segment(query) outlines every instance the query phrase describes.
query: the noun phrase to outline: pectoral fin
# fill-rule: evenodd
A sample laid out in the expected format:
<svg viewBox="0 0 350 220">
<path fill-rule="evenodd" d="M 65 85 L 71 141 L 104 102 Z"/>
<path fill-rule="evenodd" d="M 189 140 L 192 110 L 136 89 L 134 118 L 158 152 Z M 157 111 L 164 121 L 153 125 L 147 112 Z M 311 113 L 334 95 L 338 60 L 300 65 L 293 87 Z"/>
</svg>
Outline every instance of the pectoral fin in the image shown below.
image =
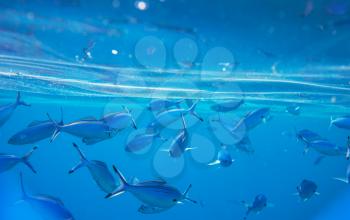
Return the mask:
<svg viewBox="0 0 350 220">
<path fill-rule="evenodd" d="M 216 160 L 208 164 L 208 166 L 214 166 L 220 164 L 220 161 L 218 160 Z"/>
</svg>

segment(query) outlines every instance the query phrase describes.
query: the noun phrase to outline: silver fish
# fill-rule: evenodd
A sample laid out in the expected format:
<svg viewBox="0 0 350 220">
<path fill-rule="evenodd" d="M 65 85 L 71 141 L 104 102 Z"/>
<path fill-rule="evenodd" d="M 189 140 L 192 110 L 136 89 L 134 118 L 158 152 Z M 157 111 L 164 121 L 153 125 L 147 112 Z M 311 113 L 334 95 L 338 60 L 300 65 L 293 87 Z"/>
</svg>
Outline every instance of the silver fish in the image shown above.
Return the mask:
<svg viewBox="0 0 350 220">
<path fill-rule="evenodd" d="M 189 199 L 187 195 L 191 187 L 191 184 L 183 194 L 177 189 L 173 187 L 168 185 L 163 181 L 149 181 L 132 184 L 128 183 L 118 169 L 113 165 L 114 170 L 118 176 L 121 182 L 120 187 L 115 191 L 107 195 L 106 198 L 111 198 L 119 195 L 125 192 L 129 192 L 134 195 L 137 199 L 141 201 L 143 205 L 138 210 L 144 213 L 149 213 L 155 210 L 153 213 L 160 212 L 171 208 L 177 204 L 186 201 L 190 201 L 194 203 L 198 203 L 190 198 Z"/>
<path fill-rule="evenodd" d="M 343 116 L 345 117 L 341 117 L 334 119 L 332 118 L 334 117 L 331 117 L 330 122 L 330 128 L 333 125 L 339 128 L 346 129 L 350 129 L 350 116 Z"/>
<path fill-rule="evenodd" d="M 21 100 L 21 96 L 20 92 L 18 92 L 16 100 L 16 102 L 14 103 L 1 106 L 0 107 L 0 127 L 4 125 L 11 116 L 17 107 L 21 105 L 29 107 L 30 105 L 22 101 Z"/>
<path fill-rule="evenodd" d="M 20 157 L 13 155 L 4 154 L 0 154 L 0 173 L 4 172 L 9 170 L 15 166 L 19 163 L 23 163 L 28 167 L 35 173 L 37 172 L 29 161 L 29 159 L 32 154 L 37 148 L 38 147 L 34 147 L 34 148 L 22 157 Z"/>
<path fill-rule="evenodd" d="M 310 149 L 312 149 L 323 155 L 330 156 L 345 156 L 347 151 L 348 150 L 342 147 L 338 146 L 337 146 L 327 140 L 315 140 L 317 141 L 308 142 L 306 146 L 305 151 L 306 152 Z"/>
<path fill-rule="evenodd" d="M 80 156 L 80 162 L 68 172 L 71 174 L 80 168 L 85 167 L 87 167 L 90 173 L 97 185 L 98 185 L 100 189 L 107 193 L 112 193 L 116 188 L 116 184 L 115 180 L 113 176 L 110 172 L 107 166 L 104 162 L 95 160 L 88 160 L 77 145 L 74 142 L 73 145 L 78 152 Z"/>
<path fill-rule="evenodd" d="M 26 128 L 12 136 L 8 141 L 9 144 L 16 145 L 21 145 L 32 144 L 38 142 L 47 138 L 51 137 L 54 132 L 56 128 L 54 123 L 49 120 L 45 121 L 34 121 L 29 124 Z M 61 114 L 61 121 L 57 124 L 62 125 L 63 125 L 63 118 Z"/>
<path fill-rule="evenodd" d="M 111 113 L 104 116 L 101 120 L 103 122 L 112 129 L 115 130 L 119 131 L 124 129 L 129 126 L 130 126 L 130 123 L 134 129 L 137 129 L 137 126 L 135 121 L 130 111 L 124 105 L 123 107 L 125 111 L 126 112 Z"/>
<path fill-rule="evenodd" d="M 30 204 L 31 207 L 38 212 L 45 219 L 57 219 L 70 220 L 74 220 L 74 218 L 70 212 L 64 205 L 62 201 L 57 198 L 51 196 L 45 195 L 33 195 L 27 194 L 24 187 L 22 173 L 20 175 L 20 181 L 22 192 L 22 200 Z"/>
</svg>

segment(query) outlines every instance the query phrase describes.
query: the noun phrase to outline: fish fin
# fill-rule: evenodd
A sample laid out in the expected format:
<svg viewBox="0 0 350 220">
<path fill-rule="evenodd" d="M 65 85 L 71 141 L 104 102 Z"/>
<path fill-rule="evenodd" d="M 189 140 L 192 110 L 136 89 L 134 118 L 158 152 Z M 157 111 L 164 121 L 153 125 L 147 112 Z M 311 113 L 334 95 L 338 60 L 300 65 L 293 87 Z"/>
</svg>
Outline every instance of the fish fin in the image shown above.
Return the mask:
<svg viewBox="0 0 350 220">
<path fill-rule="evenodd" d="M 317 196 L 318 196 L 322 195 L 318 192 L 315 192 L 316 197 Z"/>
<path fill-rule="evenodd" d="M 197 201 L 192 199 L 187 196 L 189 192 L 192 187 L 192 184 L 190 184 L 187 188 L 183 194 L 184 200 L 189 201 L 195 204 L 199 204 L 198 203 Z"/>
<path fill-rule="evenodd" d="M 326 157 L 327 156 L 321 155 L 315 159 L 314 164 L 315 165 L 319 165 Z"/>
<path fill-rule="evenodd" d="M 191 114 L 199 120 L 203 122 L 204 121 L 203 118 L 198 115 L 195 111 L 196 107 L 198 103 L 198 101 L 197 101 L 192 104 L 192 105 L 188 110 L 190 114 Z"/>
<path fill-rule="evenodd" d="M 140 183 L 139 179 L 135 177 L 134 176 L 131 180 L 131 183 L 134 185 L 138 184 L 139 183 Z"/>
<path fill-rule="evenodd" d="M 184 149 L 186 150 L 184 151 L 189 151 L 194 150 L 199 148 L 195 147 L 188 147 Z"/>
<path fill-rule="evenodd" d="M 17 105 L 21 105 L 29 107 L 32 105 L 28 104 L 25 102 L 21 100 L 21 94 L 19 91 L 17 94 L 16 103 Z"/>
<path fill-rule="evenodd" d="M 22 159 L 23 163 L 31 169 L 33 173 L 37 173 L 33 166 L 32 165 L 29 161 L 28 159 L 29 159 L 32 154 L 38 147 L 36 145 L 34 148 L 25 155 L 22 157 Z"/>
<path fill-rule="evenodd" d="M 183 129 L 186 129 L 187 128 L 186 123 L 184 117 L 183 113 L 182 115 L 181 113 L 182 125 L 183 123 Z"/>
<path fill-rule="evenodd" d="M 332 128 L 334 119 L 333 116 L 330 116 L 330 121 L 328 129 L 329 130 Z"/>
<path fill-rule="evenodd" d="M 80 162 L 74 167 L 69 171 L 69 174 L 71 174 L 80 168 L 86 166 L 86 165 L 88 161 L 86 157 L 80 149 L 77 144 L 73 143 L 72 142 L 73 147 L 77 150 L 80 156 Z"/>
<path fill-rule="evenodd" d="M 57 122 L 53 120 L 49 114 L 47 112 L 47 116 L 50 121 L 55 125 L 55 131 L 54 131 L 52 136 L 50 140 L 50 143 L 52 143 L 57 137 L 60 133 L 60 127 L 61 127 Z"/>
<path fill-rule="evenodd" d="M 22 196 L 22 200 L 26 200 L 28 197 L 28 195 L 25 190 L 23 180 L 23 175 L 21 171 L 20 174 L 20 184 Z"/>
<path fill-rule="evenodd" d="M 130 114 L 132 125 L 132 126 L 136 131 L 137 129 L 137 127 L 136 122 L 131 113 L 132 111 L 127 108 L 126 106 L 122 105 L 122 107 L 126 113 Z"/>
<path fill-rule="evenodd" d="M 333 179 L 339 181 L 349 184 L 349 180 L 345 178 L 341 178 L 333 177 Z"/>
<path fill-rule="evenodd" d="M 61 106 L 60 110 L 61 116 L 61 120 L 59 124 L 62 125 L 64 124 L 63 109 Z"/>
<path fill-rule="evenodd" d="M 126 180 L 122 174 L 115 165 L 113 165 L 113 169 L 116 174 L 117 174 L 119 178 L 121 183 L 119 187 L 113 192 L 106 195 L 105 198 L 110 198 L 120 195 L 125 192 L 127 186 L 129 185 Z"/>
<path fill-rule="evenodd" d="M 218 160 L 216 160 L 208 164 L 208 166 L 214 166 L 220 164 L 220 161 Z"/>
</svg>

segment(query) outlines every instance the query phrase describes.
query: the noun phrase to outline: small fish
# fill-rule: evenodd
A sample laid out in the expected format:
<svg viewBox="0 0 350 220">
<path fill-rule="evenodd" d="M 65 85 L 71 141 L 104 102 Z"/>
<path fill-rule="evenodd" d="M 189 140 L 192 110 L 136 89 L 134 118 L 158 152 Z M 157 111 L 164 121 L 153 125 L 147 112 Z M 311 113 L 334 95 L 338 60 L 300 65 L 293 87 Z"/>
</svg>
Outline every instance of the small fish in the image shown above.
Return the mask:
<svg viewBox="0 0 350 220">
<path fill-rule="evenodd" d="M 242 99 L 238 100 L 234 100 L 217 104 L 211 106 L 211 108 L 213 111 L 220 112 L 227 112 L 235 110 L 241 106 L 244 102 L 244 100 Z"/>
<path fill-rule="evenodd" d="M 8 120 L 11 116 L 17 107 L 21 105 L 29 107 L 30 105 L 22 101 L 21 100 L 21 95 L 19 91 L 17 94 L 16 102 L 14 103 L 1 106 L 0 107 L 0 127 L 4 125 Z"/>
<path fill-rule="evenodd" d="M 51 122 L 55 124 L 55 130 L 51 138 L 51 142 L 56 139 L 58 135 L 62 132 L 65 132 L 78 137 L 83 138 L 83 140 L 87 140 L 92 139 L 96 140 L 98 139 L 102 140 L 107 139 L 113 137 L 114 133 L 114 129 L 113 131 L 108 125 L 103 122 L 99 120 L 91 119 L 84 119 L 67 124 L 63 125 L 61 125 L 56 122 L 48 115 L 49 118 Z"/>
<path fill-rule="evenodd" d="M 12 136 L 8 141 L 9 144 L 14 145 L 21 145 L 32 144 L 38 142 L 47 138 L 51 137 L 55 130 L 55 124 L 48 120 L 46 121 L 34 121 L 29 124 L 26 128 Z M 58 125 L 63 125 L 63 118 L 61 115 L 61 120 Z"/>
<path fill-rule="evenodd" d="M 210 166 L 220 165 L 222 167 L 227 167 L 231 166 L 234 161 L 231 156 L 227 149 L 223 148 L 218 152 L 217 159 L 214 161 L 208 164 Z"/>
<path fill-rule="evenodd" d="M 350 184 L 350 165 L 348 165 L 345 178 L 338 178 L 336 177 L 332 179 L 337 180 L 345 183 Z"/>
<path fill-rule="evenodd" d="M 129 192 L 134 195 L 137 199 L 141 201 L 143 205 L 139 209 L 140 212 L 146 214 L 157 213 L 171 208 L 177 204 L 181 203 L 184 201 L 190 201 L 197 204 L 197 201 L 190 199 L 187 195 L 191 187 L 191 184 L 183 194 L 177 189 L 171 186 L 167 185 L 167 183 L 163 181 L 150 181 L 135 183 L 128 183 L 118 169 L 113 165 L 114 170 L 118 176 L 122 184 L 114 192 L 107 195 L 106 198 L 111 198 L 119 195 L 125 192 Z"/>
<path fill-rule="evenodd" d="M 37 173 L 33 166 L 32 165 L 29 161 L 29 159 L 32 154 L 37 148 L 38 147 L 34 147 L 34 148 L 22 157 L 20 157 L 13 155 L 4 154 L 0 154 L 0 173 L 4 172 L 9 170 L 15 166 L 19 163 L 23 163 L 32 170 L 33 173 Z"/>
<path fill-rule="evenodd" d="M 155 133 L 149 133 L 145 132 L 147 133 L 137 135 L 127 143 L 125 147 L 125 151 L 130 152 L 137 152 L 152 144 L 155 138 L 159 138 L 163 141 L 165 141 L 167 140 L 159 135 L 161 134 L 157 132 Z"/>
<path fill-rule="evenodd" d="M 295 115 L 295 116 L 300 115 L 300 110 L 301 110 L 300 106 L 296 105 L 291 105 L 286 107 L 286 112 L 290 114 Z"/>
<path fill-rule="evenodd" d="M 306 144 L 310 142 L 318 140 L 322 140 L 323 138 L 319 135 L 316 133 L 312 131 L 307 129 L 303 129 L 299 131 L 298 132 L 295 128 L 295 133 L 297 140 L 297 141 L 301 141 L 305 143 Z"/>
<path fill-rule="evenodd" d="M 330 120 L 330 124 L 329 128 L 330 127 L 333 125 L 339 128 L 344 129 L 348 129 L 349 131 L 350 127 L 350 116 L 343 116 L 345 117 L 340 117 L 335 119 L 334 120 L 332 116 Z"/>
<path fill-rule="evenodd" d="M 306 146 L 305 151 L 306 152 L 310 149 L 312 149 L 323 155 L 328 156 L 345 156 L 347 151 L 348 150 L 342 147 L 339 147 L 335 145 L 327 140 L 314 140 L 316 141 L 308 142 Z"/>
<path fill-rule="evenodd" d="M 266 196 L 262 194 L 260 194 L 256 196 L 252 204 L 249 204 L 244 201 L 242 201 L 242 204 L 245 205 L 245 206 L 247 210 L 245 215 L 243 219 L 246 220 L 251 213 L 258 214 L 262 211 L 267 207 L 272 206 L 272 204 L 269 204 Z"/>
<path fill-rule="evenodd" d="M 104 116 L 101 120 L 103 122 L 112 129 L 115 130 L 120 131 L 131 125 L 134 129 L 137 129 L 137 126 L 135 121 L 130 111 L 124 105 L 123 107 L 125 111 L 126 112 L 112 113 L 108 114 Z"/>
<path fill-rule="evenodd" d="M 268 108 L 261 108 L 257 109 L 248 113 L 244 118 L 244 123 L 246 127 L 246 129 L 250 130 L 254 128 L 258 125 L 262 123 L 264 123 L 271 119 L 270 113 L 270 109 Z"/>
<path fill-rule="evenodd" d="M 185 151 L 191 150 L 194 149 L 189 146 L 189 133 L 188 133 L 184 117 L 182 116 L 183 129 L 181 130 L 180 131 L 177 136 L 173 139 L 171 143 L 168 151 L 171 157 L 176 158 L 181 157 Z"/>
<path fill-rule="evenodd" d="M 190 108 L 186 109 L 179 108 L 175 109 L 167 110 L 162 112 L 157 115 L 153 126 L 157 126 L 157 124 L 162 126 L 165 127 L 178 120 L 183 116 L 190 114 L 197 118 L 198 120 L 203 121 L 203 119 L 195 112 L 195 108 L 196 108 L 198 102 L 195 102 Z"/>
<path fill-rule="evenodd" d="M 80 162 L 68 172 L 71 174 L 80 168 L 85 167 L 87 167 L 91 175 L 100 189 L 107 193 L 109 193 L 113 192 L 116 188 L 116 184 L 115 180 L 113 176 L 110 172 L 107 166 L 104 162 L 95 160 L 88 160 L 85 155 L 84 155 L 80 149 L 77 144 L 73 143 L 73 147 L 77 150 L 80 156 Z"/>
<path fill-rule="evenodd" d="M 155 99 L 157 100 L 152 100 L 149 104 L 148 108 L 147 109 L 151 111 L 154 111 L 159 112 L 164 110 L 164 109 L 166 110 L 170 108 L 175 106 L 175 107 L 179 108 L 180 107 L 179 104 L 185 100 L 180 100 L 176 101 L 164 99 Z"/>
<path fill-rule="evenodd" d="M 24 186 L 22 174 L 21 172 L 20 177 L 20 181 L 22 192 L 22 201 L 29 203 L 32 208 L 38 212 L 43 218 L 44 219 L 55 219 L 70 220 L 74 220 L 74 218 L 70 212 L 64 205 L 62 201 L 57 198 L 51 196 L 45 195 L 31 195 L 26 192 Z"/>
<path fill-rule="evenodd" d="M 317 184 L 312 181 L 304 179 L 297 188 L 297 195 L 300 197 L 301 201 L 307 201 L 312 197 L 315 195 L 319 195 L 319 193 L 317 191 Z"/>
</svg>

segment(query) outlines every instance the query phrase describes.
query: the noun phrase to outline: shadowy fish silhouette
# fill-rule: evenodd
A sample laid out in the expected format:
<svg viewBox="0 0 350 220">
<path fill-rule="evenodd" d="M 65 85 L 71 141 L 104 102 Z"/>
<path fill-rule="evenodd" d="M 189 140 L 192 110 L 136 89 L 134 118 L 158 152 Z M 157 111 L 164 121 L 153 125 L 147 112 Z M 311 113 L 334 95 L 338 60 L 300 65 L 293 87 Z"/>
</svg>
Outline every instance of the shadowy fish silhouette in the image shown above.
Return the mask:
<svg viewBox="0 0 350 220">
<path fill-rule="evenodd" d="M 16 102 L 14 103 L 1 106 L 0 107 L 0 127 L 4 125 L 11 116 L 17 107 L 21 105 L 29 107 L 30 105 L 22 101 L 21 100 L 21 95 L 19 91 L 17 94 Z"/>
<path fill-rule="evenodd" d="M 20 175 L 20 181 L 22 192 L 22 201 L 29 203 L 31 207 L 39 213 L 44 219 L 57 220 L 74 220 L 74 218 L 70 212 L 64 205 L 62 201 L 57 198 L 47 195 L 31 195 L 26 192 L 24 186 L 22 172 Z"/>
<path fill-rule="evenodd" d="M 317 184 L 312 181 L 304 179 L 297 188 L 297 195 L 300 197 L 301 201 L 307 201 L 312 197 L 315 195 L 319 195 L 319 193 L 317 191 Z"/>
<path fill-rule="evenodd" d="M 266 196 L 262 194 L 260 194 L 256 196 L 252 204 L 249 204 L 244 201 L 242 201 L 242 204 L 245 205 L 245 206 L 247 210 L 245 215 L 243 219 L 246 220 L 251 213 L 258 214 L 263 210 L 268 207 L 273 207 L 273 204 L 270 203 L 269 204 Z"/>
<path fill-rule="evenodd" d="M 71 174 L 80 168 L 85 167 L 87 167 L 90 173 L 94 180 L 101 190 L 102 190 L 107 193 L 109 193 L 113 192 L 116 188 L 116 184 L 115 180 L 113 176 L 110 172 L 107 166 L 104 162 L 95 160 L 88 160 L 85 155 L 84 155 L 80 149 L 77 144 L 73 143 L 73 147 L 77 150 L 80 156 L 80 162 L 68 172 Z"/>
<path fill-rule="evenodd" d="M 34 147 L 34 148 L 22 157 L 20 157 L 13 155 L 4 154 L 0 154 L 0 173 L 4 172 L 11 169 L 19 163 L 23 163 L 27 166 L 35 173 L 37 173 L 29 161 L 29 159 L 32 154 L 37 148 L 38 147 Z"/>
<path fill-rule="evenodd" d="M 127 183 L 124 177 L 117 168 L 113 166 L 114 170 L 118 176 L 122 184 L 114 192 L 107 195 L 106 198 L 111 198 L 119 195 L 125 192 L 129 192 L 135 196 L 139 200 L 143 203 L 141 207 L 137 210 L 144 214 L 152 214 L 162 212 L 167 210 L 180 203 L 184 201 L 190 201 L 196 204 L 197 202 L 189 198 L 187 195 L 191 187 L 191 184 L 183 194 L 177 189 L 169 185 L 165 182 L 160 180 L 149 181 L 136 183 Z"/>
</svg>

